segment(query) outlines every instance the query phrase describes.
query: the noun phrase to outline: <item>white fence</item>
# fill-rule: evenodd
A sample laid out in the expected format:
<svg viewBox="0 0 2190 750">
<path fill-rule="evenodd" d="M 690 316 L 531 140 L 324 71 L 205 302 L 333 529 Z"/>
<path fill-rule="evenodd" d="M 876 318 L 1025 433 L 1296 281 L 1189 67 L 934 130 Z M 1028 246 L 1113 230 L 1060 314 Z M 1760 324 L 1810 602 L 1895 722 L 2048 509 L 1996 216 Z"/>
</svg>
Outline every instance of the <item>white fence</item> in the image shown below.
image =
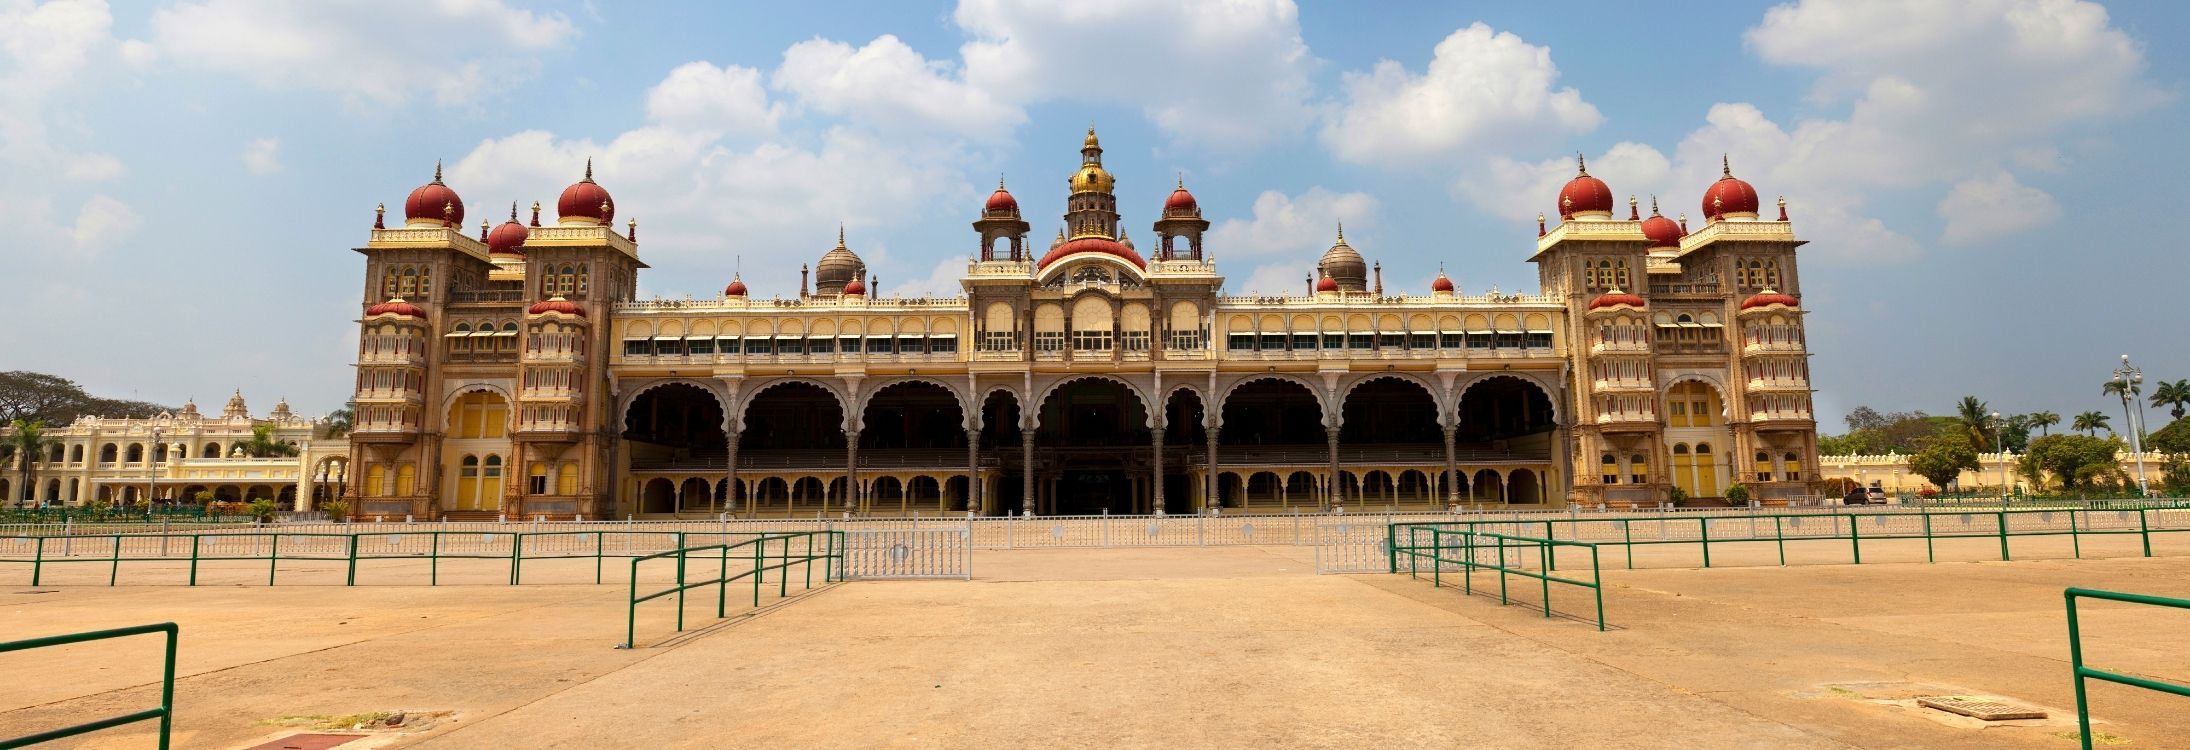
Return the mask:
<svg viewBox="0 0 2190 750">
<path fill-rule="evenodd" d="M 848 580 L 925 579 L 947 578 L 970 579 L 972 573 L 971 546 L 972 528 L 962 522 L 957 528 L 897 529 L 849 529 L 845 531 L 844 570 Z"/>
</svg>

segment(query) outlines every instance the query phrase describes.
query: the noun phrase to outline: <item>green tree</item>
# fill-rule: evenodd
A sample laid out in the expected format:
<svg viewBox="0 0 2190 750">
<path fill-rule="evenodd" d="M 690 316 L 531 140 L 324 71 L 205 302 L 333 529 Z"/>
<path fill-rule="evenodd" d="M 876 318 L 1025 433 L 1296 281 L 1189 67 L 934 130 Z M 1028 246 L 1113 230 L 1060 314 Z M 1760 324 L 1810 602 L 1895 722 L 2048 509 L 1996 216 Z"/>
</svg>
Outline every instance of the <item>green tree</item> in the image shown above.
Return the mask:
<svg viewBox="0 0 2190 750">
<path fill-rule="evenodd" d="M 1924 477 L 1934 485 L 1942 489 L 1948 488 L 1964 470 L 1979 469 L 1978 454 L 1960 439 L 1939 439 L 1908 459 L 1907 466 L 1911 472 Z"/>
<path fill-rule="evenodd" d="M 38 420 L 14 419 L 10 425 L 10 431 L 4 443 L 0 445 L 0 452 L 19 460 L 20 489 L 19 496 L 25 503 L 35 496 L 36 463 L 61 445 L 60 440 L 44 435 L 45 423 Z M 0 504 L 5 502 L 11 498 L 0 498 Z"/>
<path fill-rule="evenodd" d="M 1982 452 L 1989 451 L 1995 443 L 1995 436 L 1998 426 L 1991 417 L 1989 404 L 1972 395 L 1963 397 L 1956 405 L 1957 430 L 1965 436 L 1971 451 Z"/>
<path fill-rule="evenodd" d="M 2099 429 L 2105 429 L 2112 432 L 2108 416 L 2098 411 L 2087 411 L 2077 415 L 2072 422 L 2072 429 L 2094 437 Z"/>
<path fill-rule="evenodd" d="M 2130 415 L 2132 403 L 2138 401 L 2141 394 L 2141 383 L 2116 379 L 2108 381 L 2102 386 L 2102 393 L 2117 396 L 2121 401 L 2125 417 L 2125 426 L 2134 427 L 2135 421 Z"/>
<path fill-rule="evenodd" d="M 2043 436 L 2050 434 L 2048 428 L 2059 425 L 2062 418 L 2058 413 L 2048 410 L 2026 415 L 2029 425 L 2038 428 Z"/>
<path fill-rule="evenodd" d="M 2032 441 L 2028 452 L 2024 455 L 2022 469 L 2025 476 L 2043 478 L 2050 475 L 2065 489 L 2072 490 L 2090 486 L 2120 473 L 2117 455 L 2120 445 L 2116 440 L 2080 435 L 2045 436 Z"/>
<path fill-rule="evenodd" d="M 16 420 L 41 421 L 49 425 L 68 425 L 83 416 L 149 418 L 169 409 L 161 405 L 145 402 L 99 398 L 88 393 L 79 385 L 68 379 L 48 374 L 19 370 L 0 372 L 0 423 L 12 423 Z"/>
<path fill-rule="evenodd" d="M 326 418 L 325 431 L 326 437 L 333 438 L 345 437 L 354 429 L 355 401 L 347 402 L 344 407 L 329 413 Z"/>
<path fill-rule="evenodd" d="M 296 456 L 299 449 L 295 444 L 283 441 L 274 436 L 275 425 L 263 424 L 252 427 L 252 437 L 235 447 L 249 457 L 258 458 Z"/>
<path fill-rule="evenodd" d="M 2174 420 L 2181 420 L 2190 409 L 2190 379 L 2180 379 L 2172 382 L 2158 381 L 2154 391 L 2150 397 L 2150 404 L 2155 407 L 2167 407 Z"/>
<path fill-rule="evenodd" d="M 2190 419 L 2176 419 L 2146 437 L 2145 446 L 2148 450 L 2190 457 Z"/>
</svg>

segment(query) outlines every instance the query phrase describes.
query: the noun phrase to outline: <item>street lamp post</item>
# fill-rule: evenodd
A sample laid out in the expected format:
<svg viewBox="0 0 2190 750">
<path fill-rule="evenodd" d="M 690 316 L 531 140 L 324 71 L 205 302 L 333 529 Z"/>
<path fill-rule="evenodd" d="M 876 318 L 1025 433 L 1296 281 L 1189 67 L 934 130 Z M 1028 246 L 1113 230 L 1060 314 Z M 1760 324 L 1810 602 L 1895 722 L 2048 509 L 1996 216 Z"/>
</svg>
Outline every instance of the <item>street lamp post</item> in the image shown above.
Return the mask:
<svg viewBox="0 0 2190 750">
<path fill-rule="evenodd" d="M 2142 383 L 2143 375 L 2141 370 L 2131 365 L 2129 355 L 2123 354 L 2120 359 L 2122 364 L 2114 372 L 2114 381 L 2120 385 L 2119 394 L 2123 400 L 2126 418 L 2129 423 L 2132 451 L 2136 461 L 2140 496 L 2150 495 L 2145 473 L 2145 465 L 2141 442 L 2143 428 L 2140 409 L 2130 409 L 2131 393 Z"/>
</svg>

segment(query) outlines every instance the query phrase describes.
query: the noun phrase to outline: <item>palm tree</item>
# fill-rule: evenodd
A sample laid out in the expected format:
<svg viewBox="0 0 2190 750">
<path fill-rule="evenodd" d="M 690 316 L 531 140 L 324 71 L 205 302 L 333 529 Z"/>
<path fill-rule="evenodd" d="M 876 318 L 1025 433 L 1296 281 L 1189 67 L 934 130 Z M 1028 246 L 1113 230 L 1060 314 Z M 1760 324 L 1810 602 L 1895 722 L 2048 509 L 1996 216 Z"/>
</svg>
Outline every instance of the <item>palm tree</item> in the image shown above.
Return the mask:
<svg viewBox="0 0 2190 750">
<path fill-rule="evenodd" d="M 2111 432 L 2108 416 L 2098 411 L 2088 411 L 2077 415 L 2073 420 L 2072 429 L 2095 437 L 2096 431 L 2100 429 L 2106 429 Z"/>
<path fill-rule="evenodd" d="M 2150 397 L 2150 405 L 2157 407 L 2165 406 L 2169 408 L 2172 417 L 2180 421 L 2185 415 L 2186 411 L 2190 411 L 2190 379 L 2181 379 L 2173 382 L 2157 381 L 2155 391 Z"/>
<path fill-rule="evenodd" d="M 2038 427 L 2041 431 L 2041 436 L 2049 435 L 2047 428 L 2061 423 L 2061 417 L 2058 413 L 2051 411 L 2043 411 L 2026 415 L 2028 422 L 2032 426 Z"/>
<path fill-rule="evenodd" d="M 345 403 L 345 407 L 329 413 L 326 418 L 326 436 L 330 438 L 337 438 L 346 437 L 352 430 L 354 426 L 354 401 Z"/>
<path fill-rule="evenodd" d="M 1974 396 L 1965 396 L 1957 404 L 1957 417 L 1972 450 L 1983 453 L 1994 444 L 1994 436 L 1997 425 L 1993 425 L 1988 404 Z"/>
<path fill-rule="evenodd" d="M 2134 427 L 2134 421 L 2130 415 L 2131 402 L 2141 396 L 2141 382 L 2118 379 L 2107 381 L 2102 387 L 2102 393 L 2106 395 L 2115 395 L 2121 399 L 2126 421 Z"/>
<path fill-rule="evenodd" d="M 36 463 L 49 452 L 60 446 L 60 440 L 44 435 L 43 431 L 46 425 L 42 421 L 17 419 L 11 425 L 12 430 L 0 448 L 0 452 L 20 458 L 21 498 L 26 500 L 35 497 Z M 7 498 L 0 498 L 1 503 Z"/>
<path fill-rule="evenodd" d="M 265 424 L 252 427 L 252 438 L 236 445 L 236 449 L 248 456 L 256 458 L 296 456 L 299 448 L 294 444 L 280 440 L 273 435 L 274 425 Z"/>
</svg>

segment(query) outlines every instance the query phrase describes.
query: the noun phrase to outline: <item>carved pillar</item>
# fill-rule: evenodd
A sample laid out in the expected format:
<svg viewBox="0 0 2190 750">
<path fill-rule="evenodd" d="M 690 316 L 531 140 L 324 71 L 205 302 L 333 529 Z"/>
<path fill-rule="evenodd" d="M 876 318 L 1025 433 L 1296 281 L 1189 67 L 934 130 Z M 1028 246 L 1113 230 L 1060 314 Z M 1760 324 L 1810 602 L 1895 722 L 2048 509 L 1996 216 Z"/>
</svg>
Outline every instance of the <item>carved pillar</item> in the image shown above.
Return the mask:
<svg viewBox="0 0 2190 750">
<path fill-rule="evenodd" d="M 1164 507 L 1163 487 L 1165 470 L 1164 453 L 1164 429 L 1160 424 L 1152 432 L 1152 450 L 1153 464 L 1151 502 L 1151 514 L 1162 515 Z"/>
<path fill-rule="evenodd" d="M 1345 500 L 1340 469 L 1339 448 L 1339 428 L 1326 428 L 1328 447 L 1328 459 L 1329 471 L 1332 484 L 1331 491 L 1331 498 L 1335 504 L 1343 505 Z"/>
<path fill-rule="evenodd" d="M 724 491 L 724 505 L 725 511 L 734 515 L 740 510 L 737 504 L 738 484 L 737 473 L 740 432 L 734 430 L 726 433 L 728 439 Z"/>
<path fill-rule="evenodd" d="M 850 511 L 858 508 L 860 496 L 857 463 L 859 431 L 846 429 L 845 433 L 847 440 L 847 452 L 845 470 L 846 485 L 845 510 Z"/>
<path fill-rule="evenodd" d="M 1205 478 L 1205 510 L 1221 507 L 1221 483 L 1218 472 L 1218 440 L 1220 428 L 1213 425 L 1207 428 L 1207 470 Z"/>
<path fill-rule="evenodd" d="M 966 475 L 967 479 L 966 492 L 967 511 L 978 513 L 982 511 L 978 463 L 979 431 L 977 427 L 967 429 L 966 434 L 968 442 Z"/>
<path fill-rule="evenodd" d="M 1445 474 L 1448 487 L 1448 503 L 1456 504 L 1459 502 L 1455 443 L 1457 426 L 1448 424 L 1442 428 L 1445 460 Z"/>
<path fill-rule="evenodd" d="M 1022 457 L 1023 491 L 1021 511 L 1023 515 L 1033 515 L 1036 507 L 1035 496 L 1035 469 L 1034 465 L 1035 431 L 1033 427 L 1022 426 Z"/>
</svg>

